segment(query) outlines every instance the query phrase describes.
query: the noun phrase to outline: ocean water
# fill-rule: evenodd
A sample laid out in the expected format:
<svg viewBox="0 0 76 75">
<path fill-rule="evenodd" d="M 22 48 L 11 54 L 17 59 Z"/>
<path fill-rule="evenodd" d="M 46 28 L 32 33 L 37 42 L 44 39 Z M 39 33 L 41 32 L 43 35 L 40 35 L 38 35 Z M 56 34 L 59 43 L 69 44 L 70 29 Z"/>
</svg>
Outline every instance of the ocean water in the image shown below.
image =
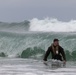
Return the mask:
<svg viewBox="0 0 76 75">
<path fill-rule="evenodd" d="M 73 20 L 69 22 L 65 22 L 59 21 L 55 19 L 45 19 L 43 20 L 34 19 L 27 21 L 28 20 L 18 23 L 12 23 L 0 22 L 0 75 L 51 75 L 57 75 L 55 74 L 62 75 L 76 75 L 76 25 L 76 21 L 74 20 Z M 43 59 L 45 52 L 47 49 L 52 43 L 54 38 L 58 38 L 60 41 L 60 45 L 64 48 L 66 55 L 67 60 L 66 67 L 58 68 L 53 68 L 51 67 L 51 63 L 50 58 L 51 60 L 51 53 L 50 56 L 48 58 L 48 62 L 49 66 L 44 65 L 43 63 Z"/>
<path fill-rule="evenodd" d="M 32 59 L 28 59 L 14 58 L 0 58 L 0 75 L 51 75 L 49 74 L 54 75 L 58 75 L 56 74 L 61 75 L 76 75 L 76 65 L 75 67 L 76 63 L 76 62 L 69 61 L 67 62 L 67 66 L 64 68 L 51 68 L 51 64 L 49 64 L 49 66 L 44 65 L 42 61 L 40 60 Z"/>
</svg>

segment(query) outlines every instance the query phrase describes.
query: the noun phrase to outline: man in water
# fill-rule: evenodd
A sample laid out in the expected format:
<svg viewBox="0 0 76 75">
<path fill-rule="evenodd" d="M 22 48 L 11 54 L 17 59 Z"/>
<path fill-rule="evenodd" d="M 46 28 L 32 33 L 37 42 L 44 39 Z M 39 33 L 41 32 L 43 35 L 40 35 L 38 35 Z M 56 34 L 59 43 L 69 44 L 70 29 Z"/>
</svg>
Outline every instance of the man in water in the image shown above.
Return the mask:
<svg viewBox="0 0 76 75">
<path fill-rule="evenodd" d="M 66 59 L 64 50 L 59 44 L 59 40 L 58 39 L 54 39 L 53 42 L 53 43 L 48 49 L 46 52 L 43 60 L 44 60 L 44 64 L 46 64 L 47 58 L 49 55 L 51 51 L 52 59 L 63 61 L 64 64 L 66 64 Z"/>
</svg>

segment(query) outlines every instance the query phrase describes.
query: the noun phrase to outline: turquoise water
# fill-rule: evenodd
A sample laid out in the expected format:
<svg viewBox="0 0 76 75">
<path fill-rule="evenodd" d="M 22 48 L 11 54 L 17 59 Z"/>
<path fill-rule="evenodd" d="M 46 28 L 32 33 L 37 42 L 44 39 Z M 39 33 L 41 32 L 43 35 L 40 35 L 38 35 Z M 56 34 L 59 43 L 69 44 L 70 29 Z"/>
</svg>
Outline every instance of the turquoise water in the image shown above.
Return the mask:
<svg viewBox="0 0 76 75">
<path fill-rule="evenodd" d="M 75 47 L 76 43 L 76 33 L 55 33 L 51 32 L 53 33 L 47 32 L 31 32 L 20 34 L 16 33 L 0 32 L 0 52 L 4 52 L 7 57 L 15 57 L 30 58 L 37 58 L 42 59 L 45 53 L 45 52 L 50 45 L 51 45 L 54 38 L 58 38 L 60 40 L 60 44 L 64 49 L 66 54 L 67 60 L 76 60 L 76 45 Z"/>
</svg>

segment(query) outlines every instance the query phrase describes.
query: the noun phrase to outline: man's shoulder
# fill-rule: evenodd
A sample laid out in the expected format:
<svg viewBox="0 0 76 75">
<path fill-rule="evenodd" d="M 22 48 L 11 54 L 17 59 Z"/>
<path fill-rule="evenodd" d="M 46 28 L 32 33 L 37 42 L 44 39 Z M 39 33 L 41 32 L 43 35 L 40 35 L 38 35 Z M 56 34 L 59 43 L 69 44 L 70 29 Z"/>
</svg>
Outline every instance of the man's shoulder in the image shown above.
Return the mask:
<svg viewBox="0 0 76 75">
<path fill-rule="evenodd" d="M 51 50 L 52 48 L 52 46 L 49 46 L 48 49 Z"/>
<path fill-rule="evenodd" d="M 52 45 L 48 47 L 48 48 L 52 48 Z"/>
<path fill-rule="evenodd" d="M 59 48 L 63 50 L 63 46 L 62 48 L 59 44 Z"/>
</svg>

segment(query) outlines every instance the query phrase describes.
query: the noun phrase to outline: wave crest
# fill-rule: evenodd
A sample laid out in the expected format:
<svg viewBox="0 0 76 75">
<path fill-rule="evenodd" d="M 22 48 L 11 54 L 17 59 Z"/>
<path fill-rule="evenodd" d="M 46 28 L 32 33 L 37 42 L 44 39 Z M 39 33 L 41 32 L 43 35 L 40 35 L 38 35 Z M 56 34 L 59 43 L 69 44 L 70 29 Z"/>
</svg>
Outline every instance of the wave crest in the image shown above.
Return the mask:
<svg viewBox="0 0 76 75">
<path fill-rule="evenodd" d="M 36 18 L 35 18 L 31 20 L 30 23 L 30 31 L 37 31 L 50 32 L 76 32 L 76 20 L 72 20 L 68 22 L 65 22 L 59 21 L 56 19 L 51 19 L 47 18 L 43 20 L 40 20 Z"/>
</svg>

